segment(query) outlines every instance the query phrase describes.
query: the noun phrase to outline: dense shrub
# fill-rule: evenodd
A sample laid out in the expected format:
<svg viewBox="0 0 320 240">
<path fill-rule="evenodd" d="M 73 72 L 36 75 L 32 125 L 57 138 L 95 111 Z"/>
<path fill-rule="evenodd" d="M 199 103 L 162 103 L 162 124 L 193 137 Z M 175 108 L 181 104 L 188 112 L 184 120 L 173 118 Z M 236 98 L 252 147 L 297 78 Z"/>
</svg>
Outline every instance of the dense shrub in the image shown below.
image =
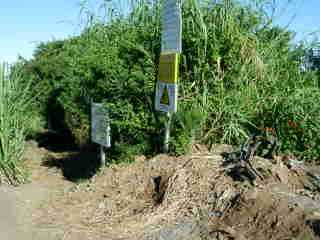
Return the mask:
<svg viewBox="0 0 320 240">
<path fill-rule="evenodd" d="M 185 0 L 183 4 L 183 53 L 181 57 L 181 74 L 179 104 L 179 111 L 173 118 L 173 127 L 172 150 L 179 154 L 188 151 L 188 146 L 195 141 L 201 141 L 207 143 L 220 142 L 239 144 L 248 134 L 273 129 L 281 141 L 281 150 L 291 152 L 308 159 L 317 159 L 319 155 L 319 108 L 316 104 L 320 99 L 318 82 L 313 73 L 301 73 L 299 69 L 301 59 L 304 49 L 290 44 L 294 34 L 274 25 L 263 9 L 263 0 L 258 7 L 247 6 L 230 0 L 225 0 L 216 5 L 208 1 Z M 35 92 L 43 92 L 38 98 L 40 112 L 52 122 L 51 127 L 65 131 L 70 131 L 79 145 L 88 144 L 90 101 L 104 102 L 112 117 L 113 153 L 123 159 L 125 154 L 150 153 L 159 150 L 163 126 L 162 115 L 154 111 L 153 103 L 158 61 L 160 50 L 160 5 L 154 1 L 137 1 L 128 15 L 118 14 L 107 21 L 91 21 L 80 36 L 65 40 L 45 43 L 39 46 L 33 59 L 25 63 L 25 76 L 33 79 Z"/>
</svg>

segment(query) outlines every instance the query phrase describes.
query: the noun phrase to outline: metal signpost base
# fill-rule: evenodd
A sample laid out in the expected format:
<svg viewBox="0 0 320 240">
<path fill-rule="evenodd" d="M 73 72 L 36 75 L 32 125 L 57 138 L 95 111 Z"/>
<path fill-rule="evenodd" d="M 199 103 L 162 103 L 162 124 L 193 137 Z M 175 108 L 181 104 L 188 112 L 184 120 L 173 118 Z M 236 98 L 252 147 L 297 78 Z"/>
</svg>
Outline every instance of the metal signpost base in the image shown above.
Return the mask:
<svg viewBox="0 0 320 240">
<path fill-rule="evenodd" d="M 169 151 L 170 134 L 171 123 L 172 115 L 169 111 L 166 115 L 167 119 L 166 118 L 165 130 L 164 147 L 164 153 L 168 153 Z"/>
<path fill-rule="evenodd" d="M 105 167 L 106 165 L 106 154 L 104 150 L 104 146 L 100 145 L 100 163 L 101 167 Z"/>
</svg>

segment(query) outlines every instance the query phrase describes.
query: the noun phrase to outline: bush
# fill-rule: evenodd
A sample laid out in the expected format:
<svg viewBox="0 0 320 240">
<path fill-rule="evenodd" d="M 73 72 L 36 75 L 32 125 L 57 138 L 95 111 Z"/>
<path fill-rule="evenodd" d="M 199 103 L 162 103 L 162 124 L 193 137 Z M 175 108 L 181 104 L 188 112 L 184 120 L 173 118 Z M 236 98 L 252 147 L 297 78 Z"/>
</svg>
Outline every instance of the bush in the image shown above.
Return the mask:
<svg viewBox="0 0 320 240">
<path fill-rule="evenodd" d="M 299 69 L 304 47 L 290 45 L 293 34 L 272 24 L 272 21 L 264 11 L 264 0 L 255 7 L 228 0 L 215 4 L 205 1 L 185 0 L 183 4 L 183 51 L 180 70 L 181 74 L 179 104 L 179 111 L 173 118 L 171 150 L 179 154 L 188 151 L 190 144 L 195 141 L 210 143 L 218 142 L 238 144 L 250 133 L 274 129 L 282 143 L 281 151 L 289 151 L 309 159 L 317 159 L 319 153 L 317 149 L 319 124 L 315 116 L 319 113 L 316 104 L 310 104 L 311 96 L 317 99 L 318 81 L 313 73 L 301 73 Z M 156 1 L 133 1 L 132 11 L 127 15 L 110 8 L 110 13 L 117 13 L 106 22 L 94 20 L 89 23 L 80 36 L 62 41 L 54 41 L 40 45 L 33 59 L 25 63 L 24 70 L 27 77 L 33 79 L 34 91 L 43 93 L 38 99 L 40 112 L 54 123 L 51 127 L 61 131 L 70 131 L 80 146 L 89 143 L 90 101 L 103 102 L 110 112 L 112 120 L 113 152 L 115 158 L 123 158 L 122 154 L 140 153 L 151 154 L 160 150 L 159 145 L 162 141 L 164 121 L 163 116 L 154 110 L 154 92 L 160 48 L 160 3 Z M 298 125 L 300 130 L 291 127 Z"/>
</svg>

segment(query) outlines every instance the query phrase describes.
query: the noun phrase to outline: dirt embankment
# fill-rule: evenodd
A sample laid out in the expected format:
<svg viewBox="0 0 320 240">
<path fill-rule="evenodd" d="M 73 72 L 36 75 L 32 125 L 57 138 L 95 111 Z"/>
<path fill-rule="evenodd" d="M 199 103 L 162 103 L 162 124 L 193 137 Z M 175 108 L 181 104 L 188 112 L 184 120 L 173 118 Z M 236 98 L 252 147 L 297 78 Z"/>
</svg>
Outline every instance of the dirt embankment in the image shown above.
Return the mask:
<svg viewBox="0 0 320 240">
<path fill-rule="evenodd" d="M 55 164 L 43 164 L 43 160 L 31 160 L 30 165 L 33 171 L 33 186 L 45 191 L 30 209 L 29 223 L 25 223 L 35 234 L 32 239 L 60 239 L 68 240 L 79 239 L 143 239 L 147 240 L 174 239 L 192 240 L 203 239 L 315 239 L 319 236 L 320 208 L 319 196 L 320 184 L 320 171 L 316 168 L 308 168 L 301 164 L 279 158 L 273 161 L 256 157 L 253 164 L 262 177 L 253 182 L 242 180 L 228 173 L 223 165 L 222 151 L 230 151 L 230 146 L 217 146 L 212 153 L 202 147 L 198 148 L 190 155 L 177 158 L 165 155 L 160 155 L 150 159 L 138 156 L 135 163 L 130 165 L 113 165 L 105 169 L 87 181 L 73 183 L 62 177 L 64 161 L 74 161 L 74 158 L 64 158 L 62 154 L 40 153 Z M 27 185 L 16 189 L 17 193 L 28 187 Z M 25 196 L 19 196 L 20 201 Z M 37 190 L 33 195 L 37 197 Z"/>
</svg>

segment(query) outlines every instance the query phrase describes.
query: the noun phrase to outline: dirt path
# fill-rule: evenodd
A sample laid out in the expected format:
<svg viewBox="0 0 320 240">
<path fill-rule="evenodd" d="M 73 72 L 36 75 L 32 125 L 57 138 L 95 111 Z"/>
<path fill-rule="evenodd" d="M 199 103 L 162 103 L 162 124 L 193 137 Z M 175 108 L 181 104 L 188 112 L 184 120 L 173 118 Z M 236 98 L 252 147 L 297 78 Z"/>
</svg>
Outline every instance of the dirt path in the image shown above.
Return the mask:
<svg viewBox="0 0 320 240">
<path fill-rule="evenodd" d="M 0 190 L 0 239 L 8 240 L 11 239 L 17 239 L 16 231 L 18 227 L 17 218 L 17 216 L 15 204 L 15 197 L 14 195 L 9 193 L 6 189 L 2 188 Z"/>
<path fill-rule="evenodd" d="M 307 214 L 320 213 L 319 198 L 312 198 L 308 192 L 299 193 L 299 189 L 312 188 L 304 170 L 289 169 L 281 161 L 275 164 L 259 158 L 256 166 L 265 171 L 265 179 L 258 181 L 255 186 L 235 181 L 232 177 L 226 175 L 221 167 L 222 156 L 218 153 L 211 153 L 201 149 L 199 153 L 176 158 L 165 155 L 159 155 L 152 159 L 140 158 L 132 165 L 113 165 L 91 179 L 94 163 L 94 156 L 65 152 L 58 153 L 41 148 L 32 143 L 26 150 L 26 164 L 31 171 L 30 183 L 15 188 L 7 186 L 0 186 L 0 240 L 122 240 L 126 239 L 137 240 L 181 239 L 188 240 L 202 239 L 203 233 L 210 239 L 283 239 L 315 239 L 306 224 Z M 320 215 L 312 219 L 316 228 L 320 225 Z M 156 177 L 161 180 L 156 193 L 155 182 L 149 182 Z M 78 181 L 83 178 L 91 180 Z M 320 178 L 320 172 L 315 174 Z M 307 238 L 300 234 L 306 234 Z"/>
<path fill-rule="evenodd" d="M 41 232 L 40 229 L 35 229 L 33 221 L 32 221 L 34 216 L 32 215 L 36 213 L 38 207 L 40 207 L 50 196 L 50 189 L 47 188 L 37 183 L 32 183 L 17 188 L 5 187 L 0 187 L 0 210 L 1 214 L 0 229 L 0 240 L 10 240 L 15 239 L 20 240 L 24 239 L 28 240 L 35 239 L 45 239 L 44 236 L 40 236 Z M 46 235 L 46 239 L 51 240 L 58 238 L 48 238 Z M 37 237 L 35 236 L 40 235 Z"/>
<path fill-rule="evenodd" d="M 40 240 L 44 239 L 49 240 L 57 240 L 63 239 L 63 232 L 58 229 L 49 229 L 45 226 L 40 226 L 34 221 L 37 217 L 38 212 L 45 207 L 52 197 L 63 193 L 64 190 L 69 188 L 76 184 L 64 179 L 60 172 L 55 169 L 49 169 L 48 167 L 42 166 L 42 160 L 48 156 L 48 151 L 31 145 L 32 146 L 27 146 L 26 157 L 26 164 L 28 167 L 31 174 L 30 179 L 30 183 L 25 184 L 18 187 L 6 186 L 0 186 L 0 240 Z"/>
</svg>

